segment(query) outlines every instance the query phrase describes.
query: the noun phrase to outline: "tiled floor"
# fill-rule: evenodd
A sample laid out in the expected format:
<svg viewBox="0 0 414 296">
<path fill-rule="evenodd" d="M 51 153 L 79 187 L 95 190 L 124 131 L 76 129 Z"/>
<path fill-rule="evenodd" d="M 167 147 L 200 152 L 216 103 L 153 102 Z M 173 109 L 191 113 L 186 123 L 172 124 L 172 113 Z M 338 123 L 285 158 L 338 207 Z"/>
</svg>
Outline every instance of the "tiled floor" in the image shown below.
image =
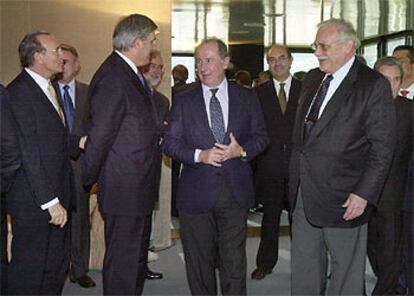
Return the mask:
<svg viewBox="0 0 414 296">
<path fill-rule="evenodd" d="M 250 274 L 255 266 L 255 258 L 259 242 L 258 236 L 248 237 L 247 242 L 248 274 L 247 286 L 248 290 L 248 295 L 290 295 L 290 241 L 289 236 L 283 235 L 280 239 L 279 261 L 273 272 L 264 279 L 260 281 L 254 281 L 250 279 Z M 164 278 L 160 280 L 145 281 L 144 295 L 190 295 L 186 280 L 184 263 L 181 244 L 181 242 L 178 238 L 173 246 L 165 250 L 157 252 L 160 256 L 159 260 L 150 264 L 150 270 L 164 273 Z M 94 278 L 97 283 L 97 287 L 89 289 L 85 289 L 81 288 L 77 285 L 67 282 L 64 290 L 63 295 L 102 295 L 102 285 L 101 272 L 97 271 L 91 271 L 90 275 Z M 367 295 L 369 295 L 375 283 L 375 279 L 369 266 L 368 265 L 366 276 Z M 251 214 L 249 218 L 249 228 L 257 227 L 256 223 L 260 223 L 260 215 L 256 214 Z M 287 220 L 285 214 L 282 220 L 282 225 L 287 225 Z"/>
</svg>

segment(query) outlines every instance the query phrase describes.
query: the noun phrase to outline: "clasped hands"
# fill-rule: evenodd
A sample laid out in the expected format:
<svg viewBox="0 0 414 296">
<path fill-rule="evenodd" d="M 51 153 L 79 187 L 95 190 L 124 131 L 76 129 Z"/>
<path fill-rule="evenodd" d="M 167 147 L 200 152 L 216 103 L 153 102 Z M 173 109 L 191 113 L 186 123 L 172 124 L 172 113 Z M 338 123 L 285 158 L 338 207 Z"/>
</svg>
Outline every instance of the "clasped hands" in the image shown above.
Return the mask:
<svg viewBox="0 0 414 296">
<path fill-rule="evenodd" d="M 232 133 L 228 136 L 230 137 L 230 143 L 227 145 L 216 143 L 214 147 L 210 148 L 211 149 L 202 150 L 199 155 L 199 161 L 202 163 L 211 165 L 215 167 L 221 167 L 223 162 L 227 160 L 240 157 L 241 152 L 242 148 Z"/>
</svg>

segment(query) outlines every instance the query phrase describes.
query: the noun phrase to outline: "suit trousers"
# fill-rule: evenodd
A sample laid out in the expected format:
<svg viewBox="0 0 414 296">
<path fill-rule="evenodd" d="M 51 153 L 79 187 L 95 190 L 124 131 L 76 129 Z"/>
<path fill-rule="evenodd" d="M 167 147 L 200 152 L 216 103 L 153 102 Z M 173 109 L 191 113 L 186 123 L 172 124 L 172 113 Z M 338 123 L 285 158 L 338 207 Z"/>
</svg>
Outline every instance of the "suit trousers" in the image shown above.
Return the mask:
<svg viewBox="0 0 414 296">
<path fill-rule="evenodd" d="M 278 260 L 279 242 L 280 217 L 283 209 L 287 208 L 288 200 L 287 202 L 288 184 L 287 179 L 274 180 L 274 178 L 268 178 L 270 179 L 261 182 L 261 187 L 260 191 L 264 193 L 261 199 L 263 206 L 263 215 L 261 227 L 261 238 L 256 260 L 257 267 L 263 268 L 266 272 L 271 272 L 275 266 Z"/>
<path fill-rule="evenodd" d="M 50 218 L 47 210 L 40 212 L 38 208 L 36 212 L 28 211 L 14 215 L 12 213 L 12 231 L 13 235 L 12 246 L 12 257 L 7 269 L 7 294 L 14 295 L 18 294 L 23 295 L 61 295 L 66 278 L 69 266 L 70 252 L 70 222 L 62 228 L 48 223 Z"/>
<path fill-rule="evenodd" d="M 246 223 L 248 210 L 240 207 L 230 193 L 223 181 L 223 188 L 219 197 L 214 207 L 208 213 L 194 214 L 180 213 L 180 220 L 181 234 L 185 258 L 187 279 L 189 284 L 192 295 L 217 295 L 216 273 L 215 271 L 218 267 L 220 281 L 221 293 L 224 295 L 246 295 Z"/>
<path fill-rule="evenodd" d="M 291 287 L 292 295 L 321 295 L 325 293 L 328 295 L 364 295 L 364 287 L 365 263 L 367 239 L 367 225 L 353 228 L 342 228 L 316 227 L 310 224 L 306 217 L 301 194 L 301 189 L 299 189 L 296 206 L 293 212 L 292 223 L 292 245 L 291 250 L 292 278 Z M 330 256 L 330 265 L 331 277 L 329 283 L 327 283 L 328 262 L 328 252 Z"/>
<path fill-rule="evenodd" d="M 103 295 L 141 295 L 144 287 L 146 268 L 147 270 L 147 253 L 151 228 L 151 215 L 133 216 L 125 216 L 104 214 L 105 251 L 103 267 Z"/>
<path fill-rule="evenodd" d="M 87 274 L 89 270 L 90 244 L 90 234 L 89 199 L 89 193 L 83 188 L 81 177 L 81 166 L 79 162 L 71 161 L 74 174 L 74 181 L 76 193 L 76 211 L 72 212 L 71 246 L 71 264 L 69 276 L 73 279 L 76 279 Z"/>
<path fill-rule="evenodd" d="M 396 212 L 376 211 L 372 217 L 368 225 L 368 246 L 367 251 L 370 262 L 374 272 L 377 277 L 377 282 L 373 291 L 372 295 L 395 295 L 397 291 L 399 274 L 400 274 L 401 253 L 402 243 L 402 212 Z"/>
</svg>

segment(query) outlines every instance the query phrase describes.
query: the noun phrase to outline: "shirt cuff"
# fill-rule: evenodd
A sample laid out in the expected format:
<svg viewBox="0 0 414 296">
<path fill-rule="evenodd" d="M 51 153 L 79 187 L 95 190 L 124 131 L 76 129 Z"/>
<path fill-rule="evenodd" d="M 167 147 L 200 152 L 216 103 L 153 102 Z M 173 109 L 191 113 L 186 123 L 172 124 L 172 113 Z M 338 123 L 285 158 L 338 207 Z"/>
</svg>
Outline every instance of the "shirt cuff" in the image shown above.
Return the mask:
<svg viewBox="0 0 414 296">
<path fill-rule="evenodd" d="M 195 149 L 194 158 L 194 162 L 196 163 L 200 163 L 199 156 L 202 151 L 201 149 Z"/>
<path fill-rule="evenodd" d="M 56 198 L 55 198 L 48 202 L 42 205 L 41 204 L 41 209 L 44 210 L 45 210 L 58 203 L 59 203 L 59 200 L 57 196 Z"/>
</svg>

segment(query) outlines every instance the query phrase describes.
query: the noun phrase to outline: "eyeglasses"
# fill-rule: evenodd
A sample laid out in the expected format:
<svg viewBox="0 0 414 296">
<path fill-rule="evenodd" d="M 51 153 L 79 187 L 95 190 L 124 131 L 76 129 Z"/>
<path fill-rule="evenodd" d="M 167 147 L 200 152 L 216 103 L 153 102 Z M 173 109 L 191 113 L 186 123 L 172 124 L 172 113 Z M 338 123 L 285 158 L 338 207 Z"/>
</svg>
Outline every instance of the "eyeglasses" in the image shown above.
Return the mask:
<svg viewBox="0 0 414 296">
<path fill-rule="evenodd" d="M 57 49 L 47 49 L 43 47 L 43 48 L 38 51 L 41 53 L 43 53 L 50 52 L 54 54 L 56 54 L 60 52 L 61 52 L 62 48 L 60 47 L 55 48 Z"/>
<path fill-rule="evenodd" d="M 315 43 L 310 44 L 310 47 L 315 51 L 319 48 L 323 51 L 327 51 L 335 44 L 340 42 L 340 40 L 337 41 L 330 44 L 326 44 L 314 42 Z"/>
</svg>

